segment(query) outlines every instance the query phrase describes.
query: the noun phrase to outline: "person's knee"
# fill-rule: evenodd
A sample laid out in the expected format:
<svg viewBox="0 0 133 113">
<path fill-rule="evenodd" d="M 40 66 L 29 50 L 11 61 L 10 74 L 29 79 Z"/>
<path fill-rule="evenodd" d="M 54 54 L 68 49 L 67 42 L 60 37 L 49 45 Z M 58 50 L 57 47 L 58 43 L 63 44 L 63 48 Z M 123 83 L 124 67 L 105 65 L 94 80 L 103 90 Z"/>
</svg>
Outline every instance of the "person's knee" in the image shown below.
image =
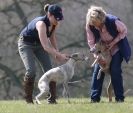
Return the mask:
<svg viewBox="0 0 133 113">
<path fill-rule="evenodd" d="M 27 79 L 35 79 L 35 71 L 27 70 L 25 74 L 24 80 Z"/>
</svg>

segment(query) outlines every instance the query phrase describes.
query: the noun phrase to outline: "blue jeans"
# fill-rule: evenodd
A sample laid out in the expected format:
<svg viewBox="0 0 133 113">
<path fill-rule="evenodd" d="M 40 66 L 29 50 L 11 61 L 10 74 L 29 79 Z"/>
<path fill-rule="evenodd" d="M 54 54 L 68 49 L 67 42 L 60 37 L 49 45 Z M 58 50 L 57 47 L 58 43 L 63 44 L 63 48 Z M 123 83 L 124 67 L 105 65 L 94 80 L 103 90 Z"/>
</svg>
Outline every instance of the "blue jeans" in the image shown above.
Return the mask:
<svg viewBox="0 0 133 113">
<path fill-rule="evenodd" d="M 25 42 L 20 39 L 19 38 L 18 44 L 18 48 L 20 56 L 24 64 L 26 71 L 25 76 L 32 78 L 35 78 L 36 73 L 35 62 L 36 61 L 38 61 L 42 68 L 42 71 L 45 72 L 52 68 L 51 61 L 49 55 L 43 48 L 41 45 L 42 44 L 32 43 Z"/>
<path fill-rule="evenodd" d="M 114 89 L 115 99 L 117 101 L 122 100 L 122 101 L 124 100 L 123 89 L 124 91 L 123 86 L 123 82 L 122 73 L 121 66 L 123 59 L 119 51 L 114 55 L 112 56 L 112 60 L 110 66 L 111 77 L 113 89 Z M 100 100 L 101 93 L 102 91 L 102 87 L 104 79 L 104 75 L 105 76 L 103 72 L 102 71 L 100 79 L 97 80 L 97 78 L 98 72 L 100 68 L 98 64 L 95 64 L 92 78 L 91 87 L 91 100 L 99 102 Z"/>
</svg>

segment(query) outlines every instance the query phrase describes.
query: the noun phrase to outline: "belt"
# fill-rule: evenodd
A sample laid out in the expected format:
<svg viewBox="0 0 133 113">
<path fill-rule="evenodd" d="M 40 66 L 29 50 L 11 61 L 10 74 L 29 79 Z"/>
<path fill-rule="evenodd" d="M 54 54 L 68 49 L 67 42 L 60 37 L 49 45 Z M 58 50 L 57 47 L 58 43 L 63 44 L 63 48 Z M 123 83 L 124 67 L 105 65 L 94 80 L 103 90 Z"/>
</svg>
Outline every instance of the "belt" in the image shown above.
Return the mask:
<svg viewBox="0 0 133 113">
<path fill-rule="evenodd" d="M 25 42 L 36 44 L 40 44 L 40 40 L 35 40 L 32 38 L 28 36 L 18 36 L 21 38 L 19 39 Z"/>
</svg>

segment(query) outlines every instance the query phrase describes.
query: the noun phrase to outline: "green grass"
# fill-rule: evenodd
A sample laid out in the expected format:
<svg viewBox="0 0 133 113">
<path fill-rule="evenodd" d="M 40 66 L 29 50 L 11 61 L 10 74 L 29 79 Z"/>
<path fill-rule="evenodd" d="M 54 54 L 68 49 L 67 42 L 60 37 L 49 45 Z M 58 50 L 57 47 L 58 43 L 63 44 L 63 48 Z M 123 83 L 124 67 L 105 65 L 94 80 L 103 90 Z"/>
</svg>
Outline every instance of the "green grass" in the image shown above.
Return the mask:
<svg viewBox="0 0 133 113">
<path fill-rule="evenodd" d="M 133 113 L 133 98 L 131 97 L 127 97 L 124 103 L 119 103 L 111 102 L 110 104 L 106 98 L 102 98 L 102 101 L 99 103 L 90 103 L 90 100 L 86 98 L 84 98 L 70 99 L 71 103 L 69 104 L 67 101 L 67 99 L 59 99 L 57 100 L 58 104 L 54 105 L 51 105 L 47 104 L 46 100 L 40 101 L 43 103 L 40 105 L 33 104 L 35 105 L 26 104 L 25 101 L 17 100 L 19 101 L 0 101 L 0 113 Z"/>
</svg>

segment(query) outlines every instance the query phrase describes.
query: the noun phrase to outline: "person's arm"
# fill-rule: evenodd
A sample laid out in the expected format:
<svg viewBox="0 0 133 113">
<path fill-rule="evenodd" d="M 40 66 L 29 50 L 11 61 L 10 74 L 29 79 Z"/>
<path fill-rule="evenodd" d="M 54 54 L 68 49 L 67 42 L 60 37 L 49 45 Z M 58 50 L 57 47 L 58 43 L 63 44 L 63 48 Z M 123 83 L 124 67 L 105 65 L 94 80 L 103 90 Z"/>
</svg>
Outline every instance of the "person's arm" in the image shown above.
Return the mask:
<svg viewBox="0 0 133 113">
<path fill-rule="evenodd" d="M 50 38 L 50 42 L 53 47 L 58 51 L 59 51 L 57 46 L 57 42 L 55 34 L 56 26 L 55 29 L 54 29 Z"/>
<path fill-rule="evenodd" d="M 44 22 L 42 21 L 38 21 L 36 24 L 36 29 L 37 29 L 40 41 L 45 51 L 46 51 L 52 55 L 53 56 L 57 55 L 56 56 L 60 55 L 60 53 L 54 48 L 50 47 L 48 39 L 46 33 L 46 26 Z"/>
<path fill-rule="evenodd" d="M 93 31 L 91 31 L 89 26 L 86 26 L 86 29 L 87 41 L 90 48 L 93 48 L 95 44 L 95 38 L 92 32 Z"/>
<path fill-rule="evenodd" d="M 116 20 L 115 23 L 117 28 L 118 34 L 116 38 L 114 38 L 114 39 L 109 45 L 109 49 L 110 49 L 122 39 L 124 39 L 127 34 L 127 29 L 126 25 L 122 22 L 118 20 Z"/>
<path fill-rule="evenodd" d="M 86 26 L 86 31 L 87 37 L 87 41 L 90 48 L 90 50 L 94 48 L 95 46 L 95 38 L 92 32 L 93 31 L 91 31 L 89 26 Z M 94 52 L 93 56 L 96 58 L 97 56 Z"/>
</svg>

